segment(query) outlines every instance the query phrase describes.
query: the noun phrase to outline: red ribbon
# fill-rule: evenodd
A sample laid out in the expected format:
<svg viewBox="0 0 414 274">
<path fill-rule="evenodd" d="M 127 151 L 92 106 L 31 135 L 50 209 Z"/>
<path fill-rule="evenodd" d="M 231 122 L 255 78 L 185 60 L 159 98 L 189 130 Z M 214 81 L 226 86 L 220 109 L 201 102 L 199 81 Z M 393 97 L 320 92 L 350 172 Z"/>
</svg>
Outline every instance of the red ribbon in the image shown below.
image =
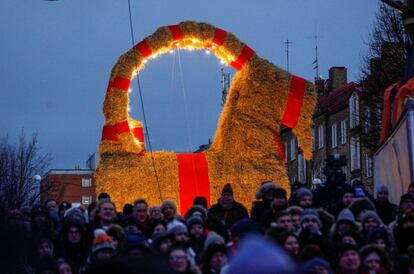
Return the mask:
<svg viewBox="0 0 414 274">
<path fill-rule="evenodd" d="M 249 59 L 253 56 L 254 52 L 251 48 L 246 45 L 244 45 L 240 54 L 237 59 L 230 64 L 230 66 L 231 66 L 237 70 L 240 70 Z"/>
<path fill-rule="evenodd" d="M 186 213 L 189 208 L 193 206 L 193 199 L 197 196 L 204 196 L 210 205 L 210 185 L 208 173 L 208 166 L 206 158 L 204 153 L 188 153 L 178 154 L 177 152 L 177 157 L 179 173 L 180 191 L 180 205 L 182 216 Z"/>
<path fill-rule="evenodd" d="M 102 136 L 102 140 L 108 140 L 115 141 L 119 141 L 119 139 L 117 135 L 120 134 L 127 132 L 131 131 L 130 130 L 128 121 L 124 121 L 122 122 L 112 126 L 105 125 L 103 128 Z"/>
<path fill-rule="evenodd" d="M 172 25 L 168 27 L 172 35 L 173 39 L 174 42 L 180 40 L 184 38 L 184 35 L 179 25 Z"/>
<path fill-rule="evenodd" d="M 128 92 L 130 86 L 131 80 L 120 76 L 116 76 L 114 80 L 109 82 L 107 90 L 108 93 L 112 92 L 112 91 L 114 87 L 122 90 L 126 92 Z"/>
<path fill-rule="evenodd" d="M 297 124 L 302 104 L 303 104 L 303 100 L 305 88 L 305 81 L 304 79 L 292 74 L 290 84 L 290 89 L 286 106 L 284 114 L 280 123 L 290 128 L 294 128 Z"/>
<path fill-rule="evenodd" d="M 141 56 L 145 58 L 146 57 L 151 55 L 152 54 L 152 50 L 148 44 L 145 40 L 143 40 L 136 45 L 136 49 L 140 52 Z"/>
<path fill-rule="evenodd" d="M 394 109 L 393 114 L 394 112 L 393 121 L 393 126 L 396 126 L 401 116 L 403 108 L 404 101 L 406 96 L 414 92 L 414 78 L 410 78 L 404 85 L 400 87 L 399 88 L 395 98 L 394 105 Z"/>
<path fill-rule="evenodd" d="M 383 142 L 389 135 L 389 131 L 391 119 L 391 94 L 396 92 L 400 86 L 400 82 L 397 82 L 388 87 L 384 90 L 384 96 L 382 118 L 380 137 L 380 142 Z"/>
<path fill-rule="evenodd" d="M 227 34 L 227 32 L 219 28 L 216 28 L 215 30 L 215 34 L 212 40 L 212 44 L 213 43 L 218 47 L 224 44 L 224 41 Z"/>
<path fill-rule="evenodd" d="M 142 127 L 138 127 L 133 129 L 133 133 L 135 137 L 138 141 L 143 142 L 144 140 L 143 128 Z"/>
<path fill-rule="evenodd" d="M 277 134 L 278 133 L 273 132 L 273 136 L 275 143 L 277 152 L 278 152 L 280 160 L 284 163 L 286 163 L 285 153 L 285 149 L 286 149 Z"/>
</svg>

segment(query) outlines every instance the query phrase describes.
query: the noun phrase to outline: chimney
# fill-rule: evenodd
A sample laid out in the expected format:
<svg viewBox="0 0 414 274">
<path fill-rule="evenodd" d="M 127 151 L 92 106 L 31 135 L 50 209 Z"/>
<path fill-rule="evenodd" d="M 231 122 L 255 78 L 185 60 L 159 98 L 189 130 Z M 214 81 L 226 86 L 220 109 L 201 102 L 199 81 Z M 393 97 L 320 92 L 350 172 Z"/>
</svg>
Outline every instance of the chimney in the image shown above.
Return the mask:
<svg viewBox="0 0 414 274">
<path fill-rule="evenodd" d="M 331 67 L 329 70 L 329 87 L 330 91 L 332 91 L 346 84 L 347 84 L 347 68 L 345 67 Z"/>
</svg>

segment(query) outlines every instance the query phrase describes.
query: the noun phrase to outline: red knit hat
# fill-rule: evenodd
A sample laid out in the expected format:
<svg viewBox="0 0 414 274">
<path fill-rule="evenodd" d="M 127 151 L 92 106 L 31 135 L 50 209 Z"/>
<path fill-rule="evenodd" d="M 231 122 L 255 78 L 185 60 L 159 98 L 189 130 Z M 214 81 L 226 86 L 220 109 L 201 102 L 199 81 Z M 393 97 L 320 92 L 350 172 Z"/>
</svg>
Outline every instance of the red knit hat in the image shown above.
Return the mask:
<svg viewBox="0 0 414 274">
<path fill-rule="evenodd" d="M 105 231 L 102 229 L 96 229 L 94 232 L 94 238 L 92 248 L 92 253 L 94 253 L 102 249 L 106 249 L 107 248 L 115 250 L 114 242 L 113 241 L 111 237 L 107 235 Z"/>
</svg>

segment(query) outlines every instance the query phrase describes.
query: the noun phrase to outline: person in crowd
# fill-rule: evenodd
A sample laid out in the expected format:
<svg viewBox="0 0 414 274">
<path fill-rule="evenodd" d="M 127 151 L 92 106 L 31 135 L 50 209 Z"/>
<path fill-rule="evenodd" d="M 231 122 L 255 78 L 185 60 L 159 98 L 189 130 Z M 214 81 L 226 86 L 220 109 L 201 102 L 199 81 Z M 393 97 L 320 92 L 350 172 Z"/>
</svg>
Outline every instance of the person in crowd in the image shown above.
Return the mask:
<svg viewBox="0 0 414 274">
<path fill-rule="evenodd" d="M 204 245 L 204 252 L 206 251 L 211 244 L 221 244 L 225 245 L 226 243 L 223 237 L 220 236 L 220 235 L 213 231 L 210 231 L 207 235 Z"/>
<path fill-rule="evenodd" d="M 214 220 L 213 222 L 217 223 L 217 222 L 221 224 L 227 231 L 239 220 L 249 217 L 247 210 L 243 205 L 235 200 L 233 194 L 233 190 L 230 184 L 228 182 L 223 188 L 221 193 L 221 197 L 219 198 L 217 203 L 211 206 L 209 210 L 209 219 Z M 228 235 L 224 235 L 225 237 Z"/>
<path fill-rule="evenodd" d="M 361 222 L 362 228 L 361 233 L 364 238 L 365 239 L 366 239 L 369 232 L 374 229 L 379 227 L 383 226 L 383 224 L 380 218 L 375 211 L 366 211 L 362 216 Z"/>
<path fill-rule="evenodd" d="M 329 262 L 322 258 L 317 257 L 308 261 L 303 265 L 301 269 L 301 273 L 306 274 L 334 274 L 334 273 L 329 263 Z"/>
<path fill-rule="evenodd" d="M 286 210 L 288 206 L 287 194 L 285 190 L 283 189 L 279 189 L 281 190 L 275 191 L 273 199 L 271 205 L 271 207 L 264 212 L 259 222 L 265 230 L 269 228 L 271 223 L 274 221 L 276 213 L 280 211 Z"/>
<path fill-rule="evenodd" d="M 390 273 L 393 269 L 391 261 L 386 251 L 386 250 L 380 248 L 374 245 L 367 245 L 360 249 L 360 255 L 362 266 L 362 273 L 374 273 L 383 274 Z"/>
<path fill-rule="evenodd" d="M 167 222 L 166 224 L 165 220 L 155 219 L 153 221 L 152 219 L 150 224 L 151 230 L 151 238 L 156 235 L 167 230 Z"/>
<path fill-rule="evenodd" d="M 414 183 L 410 183 L 407 189 L 407 193 L 410 194 L 414 197 Z"/>
<path fill-rule="evenodd" d="M 100 228 L 106 231 L 109 227 L 112 224 L 116 223 L 117 219 L 116 210 L 115 204 L 111 201 L 107 199 L 101 199 L 98 203 L 96 209 L 94 210 L 92 223 L 90 227 L 93 232 L 96 229 Z"/>
<path fill-rule="evenodd" d="M 300 248 L 299 242 L 297 236 L 291 232 L 290 231 L 286 231 L 281 234 L 277 240 L 280 245 L 281 246 L 293 257 L 291 258 L 296 258 L 299 256 Z"/>
<path fill-rule="evenodd" d="M 78 273 L 75 269 L 71 262 L 63 258 L 58 258 L 60 259 L 56 260 L 57 265 L 59 273 L 60 274 L 73 274 Z"/>
<path fill-rule="evenodd" d="M 120 251 L 124 246 L 127 236 L 123 229 L 120 225 L 116 224 L 112 224 L 108 227 L 107 234 L 107 235 L 111 237 L 113 242 L 113 245 L 116 251 Z M 130 232 L 129 235 L 131 234 Z"/>
<path fill-rule="evenodd" d="M 148 210 L 149 217 L 151 221 L 154 220 L 163 220 L 164 218 L 163 214 L 162 216 L 161 206 L 155 205 L 154 206 L 150 206 Z"/>
<path fill-rule="evenodd" d="M 274 183 L 270 181 L 265 181 L 261 183 L 261 185 L 256 192 L 256 201 L 253 203 L 251 211 L 251 219 L 257 222 L 259 222 L 262 216 L 266 210 L 270 209 L 271 204 L 273 200 L 275 192 L 279 190 L 280 188 Z"/>
<path fill-rule="evenodd" d="M 131 214 L 124 217 L 123 218 L 121 222 L 121 225 L 125 233 L 136 233 L 140 232 L 138 220 L 134 214 Z"/>
<path fill-rule="evenodd" d="M 85 265 L 90 245 L 89 245 L 86 233 L 86 221 L 81 211 L 76 208 L 72 208 L 66 215 L 63 220 L 63 223 L 59 238 L 59 247 L 57 251 L 59 257 L 65 258 L 73 263 L 73 270 L 77 273 L 80 268 Z"/>
<path fill-rule="evenodd" d="M 359 274 L 359 273 L 361 269 L 361 259 L 356 246 L 354 245 L 349 244 L 345 244 L 340 247 L 338 251 L 339 253 L 339 258 L 336 267 L 335 273 L 338 274 Z"/>
<path fill-rule="evenodd" d="M 301 187 L 297 192 L 297 197 L 296 202 L 297 200 L 297 205 L 304 209 L 311 208 L 313 204 L 313 195 L 311 191 L 307 188 L 305 187 Z"/>
<path fill-rule="evenodd" d="M 382 185 L 376 189 L 376 198 L 374 202 L 376 210 L 379 216 L 384 224 L 387 225 L 391 222 L 396 208 L 396 205 L 392 203 L 388 200 L 388 187 L 384 185 Z"/>
<path fill-rule="evenodd" d="M 251 235 L 251 234 L 258 235 L 264 235 L 264 232 L 262 228 L 259 224 L 248 218 L 246 218 L 238 221 L 231 227 L 230 232 L 230 240 L 232 240 L 228 243 L 228 247 L 230 254 L 234 254 L 237 250 L 240 244 L 245 237 Z"/>
<path fill-rule="evenodd" d="M 45 206 L 49 211 L 49 212 L 53 212 L 51 211 L 58 213 L 58 204 L 56 200 L 54 199 L 50 199 L 46 200 L 44 204 Z"/>
<path fill-rule="evenodd" d="M 55 238 L 56 234 L 55 226 L 54 225 L 48 209 L 44 206 L 40 204 L 37 204 L 32 207 L 31 211 L 31 215 L 30 228 L 31 235 L 35 240 L 39 235 L 43 235 L 45 234 L 49 235 L 53 238 Z"/>
<path fill-rule="evenodd" d="M 124 204 L 122 212 L 122 217 L 126 217 L 133 214 L 133 205 L 128 203 Z"/>
<path fill-rule="evenodd" d="M 181 217 L 177 212 L 177 207 L 173 200 L 166 200 L 162 203 L 161 210 L 161 211 L 167 224 L 167 229 L 170 229 L 175 226 L 179 224 L 182 224 L 184 221 Z"/>
<path fill-rule="evenodd" d="M 197 216 L 193 216 L 187 220 L 187 226 L 189 231 L 190 237 L 190 243 L 189 241 L 190 246 L 195 253 L 195 261 L 196 265 L 200 265 L 201 263 L 200 255 L 204 249 L 204 245 L 206 237 L 204 233 L 205 231 L 204 227 L 205 225 L 201 217 Z"/>
<path fill-rule="evenodd" d="M 58 209 L 58 213 L 61 220 L 63 220 L 64 216 L 66 211 L 70 209 L 72 207 L 71 203 L 67 202 L 68 201 L 64 201 L 60 203 Z"/>
<path fill-rule="evenodd" d="M 295 229 L 294 228 L 292 221 L 291 215 L 286 211 L 280 211 L 276 213 L 275 218 L 275 222 L 271 224 L 274 225 L 277 227 L 281 228 L 286 231 L 291 232 Z"/>
<path fill-rule="evenodd" d="M 342 237 L 352 231 L 355 232 L 359 232 L 360 228 L 357 223 L 356 224 L 355 218 L 351 211 L 347 208 L 344 208 L 339 214 L 334 225 L 331 228 L 331 239 L 336 243 L 341 243 L 341 239 L 344 238 Z"/>
<path fill-rule="evenodd" d="M 361 197 L 363 198 L 355 198 L 353 202 L 350 204 L 348 208 L 351 210 L 356 220 L 360 222 L 364 213 L 369 210 L 374 211 L 375 211 L 375 207 L 373 203 L 367 198 L 365 197 Z"/>
<path fill-rule="evenodd" d="M 222 268 L 226 265 L 228 261 L 227 248 L 224 244 L 220 243 L 214 243 L 210 245 L 209 245 L 207 249 L 204 254 L 204 257 L 202 271 L 203 274 L 219 274 Z"/>
<path fill-rule="evenodd" d="M 187 248 L 184 246 L 176 245 L 172 247 L 171 248 L 169 252 L 169 263 L 171 267 L 175 270 L 177 274 L 200 274 L 200 272 L 188 259 Z"/>
<path fill-rule="evenodd" d="M 151 234 L 150 219 L 148 211 L 148 204 L 146 200 L 144 199 L 136 199 L 134 203 L 134 208 L 133 213 L 138 222 L 138 226 L 140 231 L 148 238 L 150 238 Z"/>
<path fill-rule="evenodd" d="M 103 192 L 99 194 L 97 199 L 99 203 L 101 200 L 110 200 L 111 198 L 109 194 L 105 192 Z"/>
<path fill-rule="evenodd" d="M 187 251 L 188 259 L 191 263 L 195 265 L 195 259 L 196 255 L 195 251 L 191 248 L 190 243 L 190 239 L 188 229 L 186 225 L 184 223 L 178 222 L 177 224 L 173 226 L 169 229 L 174 235 L 174 244 L 187 247 Z"/>
<path fill-rule="evenodd" d="M 332 207 L 332 212 L 336 217 L 344 208 L 348 208 L 351 205 L 355 198 L 354 190 L 351 186 L 347 185 L 344 185 L 341 189 L 341 193 L 340 193 L 338 202 L 334 205 Z"/>
<path fill-rule="evenodd" d="M 299 232 L 301 227 L 300 222 L 301 213 L 303 212 L 303 209 L 297 206 L 291 206 L 286 209 L 286 210 L 291 216 L 292 223 L 293 227 L 293 231 L 297 236 Z"/>
<path fill-rule="evenodd" d="M 206 197 L 202 196 L 196 196 L 193 201 L 193 206 L 200 206 L 206 210 L 207 212 L 208 208 L 208 203 Z"/>
<path fill-rule="evenodd" d="M 208 222 L 208 211 L 204 206 L 198 205 L 193 205 L 192 207 L 188 209 L 184 217 L 187 222 L 189 218 L 193 217 L 197 217 L 201 218 L 205 225 L 206 224 L 207 226 Z"/>
<path fill-rule="evenodd" d="M 333 251 L 333 244 L 329 238 L 322 234 L 321 230 L 322 224 L 319 218 L 318 212 L 314 209 L 306 209 L 302 212 L 301 219 L 301 230 L 298 237 L 300 246 L 304 247 L 309 244 L 315 244 L 319 246 L 324 255 L 324 257 L 328 259 L 332 259 Z"/>
<path fill-rule="evenodd" d="M 169 231 L 165 231 L 157 234 L 152 237 L 152 241 L 151 246 L 152 249 L 155 254 L 160 256 L 163 258 L 167 258 L 170 250 L 174 242 L 174 240 L 175 236 L 173 232 Z"/>
<path fill-rule="evenodd" d="M 111 237 L 106 234 L 105 230 L 99 228 L 94 231 L 94 238 L 92 246 L 91 251 L 90 257 L 86 266 L 87 271 L 94 268 L 97 265 L 104 262 L 109 260 L 115 253 L 115 249 L 114 243 Z M 99 202 L 105 201 L 104 199 Z"/>
</svg>

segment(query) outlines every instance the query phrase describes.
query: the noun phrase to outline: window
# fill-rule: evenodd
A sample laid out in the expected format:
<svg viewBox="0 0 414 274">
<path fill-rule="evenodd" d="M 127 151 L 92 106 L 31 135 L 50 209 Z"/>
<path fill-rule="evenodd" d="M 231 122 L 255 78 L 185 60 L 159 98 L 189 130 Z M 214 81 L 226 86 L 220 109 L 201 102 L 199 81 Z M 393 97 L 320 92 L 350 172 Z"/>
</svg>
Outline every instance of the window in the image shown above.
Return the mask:
<svg viewBox="0 0 414 274">
<path fill-rule="evenodd" d="M 366 169 L 365 174 L 367 178 L 373 176 L 373 161 L 372 156 L 371 156 L 367 154 L 365 154 L 365 167 Z"/>
<path fill-rule="evenodd" d="M 296 149 L 296 142 L 295 138 L 292 138 L 290 144 L 290 160 L 292 160 L 292 161 L 296 159 L 296 153 L 295 155 Z"/>
<path fill-rule="evenodd" d="M 331 147 L 333 148 L 337 147 L 337 123 L 334 123 L 331 128 Z"/>
<path fill-rule="evenodd" d="M 90 187 L 92 186 L 92 182 L 91 178 L 82 178 L 82 187 Z"/>
<path fill-rule="evenodd" d="M 316 138 L 315 134 L 316 136 L 315 131 L 315 127 L 313 127 L 312 130 L 312 144 L 311 142 L 312 146 L 312 151 L 315 151 L 316 147 L 315 149 L 315 138 Z"/>
<path fill-rule="evenodd" d="M 323 125 L 319 125 L 318 128 L 318 147 L 319 149 L 324 147 L 324 127 Z"/>
<path fill-rule="evenodd" d="M 298 154 L 298 178 L 299 182 L 304 183 L 305 183 L 306 179 L 306 160 L 304 158 L 302 153 Z"/>
<path fill-rule="evenodd" d="M 340 125 L 341 129 L 341 143 L 342 145 L 346 143 L 347 139 L 347 122 L 346 120 L 342 120 Z"/>
<path fill-rule="evenodd" d="M 350 148 L 351 166 L 351 171 L 353 171 L 361 168 L 360 159 L 360 142 L 359 137 L 351 137 L 350 140 Z"/>
<path fill-rule="evenodd" d="M 359 99 L 358 94 L 354 93 L 351 97 L 349 101 L 349 112 L 350 118 L 349 116 L 350 122 L 350 128 L 352 128 L 359 125 Z"/>
<path fill-rule="evenodd" d="M 85 205 L 90 205 L 92 202 L 92 196 L 82 196 L 82 204 Z"/>
<path fill-rule="evenodd" d="M 370 109 L 366 109 L 364 113 L 364 133 L 368 133 L 370 131 L 371 127 L 371 114 Z"/>
<path fill-rule="evenodd" d="M 285 161 L 289 160 L 288 159 L 288 147 L 287 142 L 284 142 L 284 151 Z"/>
</svg>

